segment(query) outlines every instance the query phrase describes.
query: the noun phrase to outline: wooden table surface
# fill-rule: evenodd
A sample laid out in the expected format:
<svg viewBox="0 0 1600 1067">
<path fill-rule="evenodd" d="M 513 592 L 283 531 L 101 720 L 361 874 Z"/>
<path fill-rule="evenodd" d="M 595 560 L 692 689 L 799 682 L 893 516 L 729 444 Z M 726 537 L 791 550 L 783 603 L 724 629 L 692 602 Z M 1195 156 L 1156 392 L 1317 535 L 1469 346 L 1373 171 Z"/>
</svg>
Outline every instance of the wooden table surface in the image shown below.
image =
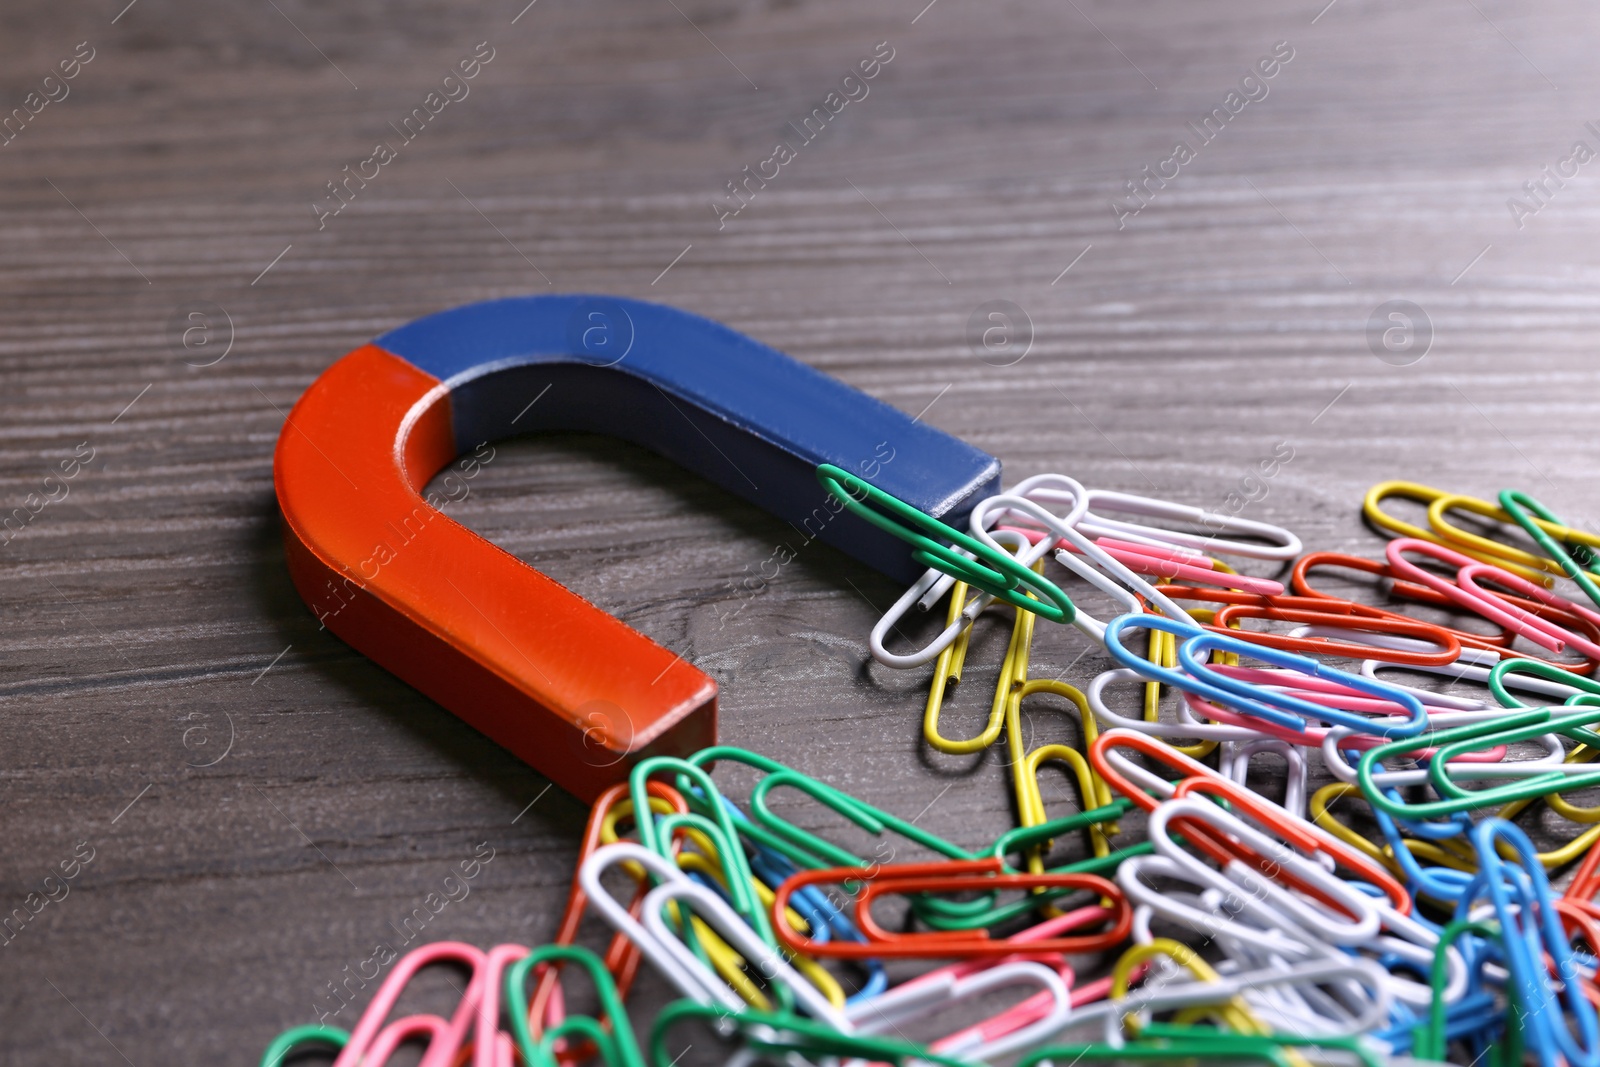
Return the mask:
<svg viewBox="0 0 1600 1067">
<path fill-rule="evenodd" d="M 270 474 L 272 449 L 289 406 L 323 368 L 369 337 L 431 311 L 506 294 L 593 290 L 669 302 L 725 322 L 1002 457 L 1009 482 L 1043 470 L 1213 508 L 1283 442 L 1294 455 L 1245 515 L 1291 525 L 1310 546 L 1380 554 L 1357 509 L 1370 483 L 1399 476 L 1483 495 L 1521 486 L 1573 521 L 1593 524 L 1600 440 L 1583 428 L 1595 404 L 1600 202 L 1593 7 L 1517 0 L 1239 2 L 974 0 L 470 0 L 403 4 L 70 0 L 7 7 L 0 44 L 0 106 L 23 108 L 0 149 L 0 518 L 23 514 L 0 534 L 0 914 L 22 907 L 63 864 L 77 875 L 0 947 L 0 1051 L 7 1063 L 252 1064 L 273 1034 L 331 1007 L 327 991 L 433 893 L 462 884 L 425 933 L 482 944 L 547 940 L 566 891 L 585 810 L 540 776 L 319 628 L 288 583 Z M 733 617 L 734 593 L 791 529 L 651 455 L 602 439 L 563 436 L 505 444 L 452 515 L 688 658 L 720 682 L 722 738 L 785 759 L 968 846 L 989 840 L 1012 819 L 1003 760 L 930 754 L 918 727 L 927 671 L 892 672 L 868 661 L 865 634 L 896 587 L 827 547 L 810 547 Z M 876 50 L 893 59 L 733 218 L 711 206 Z M 1107 663 L 1073 631 L 1041 632 L 1034 673 L 1084 684 Z M 969 343 L 968 318 L 993 299 L 1022 307 L 1032 326 L 996 352 Z M 474 50 L 493 59 L 409 141 L 396 130 Z M 313 207 L 382 140 L 400 148 L 337 216 Z M 1033 743 L 1078 736 L 1060 705 L 1030 711 Z M 981 667 L 950 728 L 974 728 L 992 667 Z M 1381 342 L 1392 300 L 1413 303 L 1413 330 Z M 1059 775 L 1045 785 L 1054 812 L 1078 803 Z M 466 883 L 444 881 L 475 853 L 494 857 Z M 1134 201 L 1124 184 L 1173 167 Z M 1276 49 L 1272 78 L 1239 82 Z M 997 622 L 973 659 L 995 662 Z M 182 337 L 197 310 L 210 330 Z"/>
</svg>

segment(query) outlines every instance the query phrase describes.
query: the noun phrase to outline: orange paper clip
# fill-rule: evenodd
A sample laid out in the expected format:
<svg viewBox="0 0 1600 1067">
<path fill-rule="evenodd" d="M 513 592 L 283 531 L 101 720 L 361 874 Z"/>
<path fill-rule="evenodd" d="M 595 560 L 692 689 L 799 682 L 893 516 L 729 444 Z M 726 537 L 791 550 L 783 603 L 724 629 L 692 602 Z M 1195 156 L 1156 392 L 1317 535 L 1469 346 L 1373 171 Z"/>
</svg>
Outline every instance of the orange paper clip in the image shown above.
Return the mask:
<svg viewBox="0 0 1600 1067">
<path fill-rule="evenodd" d="M 1132 910 L 1119 888 L 1112 882 L 1091 874 L 1009 874 L 998 858 L 870 867 L 839 867 L 800 872 L 781 883 L 773 905 L 774 928 L 779 940 L 791 949 L 813 956 L 851 959 L 998 956 L 1014 953 L 1087 953 L 1101 951 L 1121 944 L 1131 932 Z M 871 915 L 872 902 L 881 896 L 935 892 L 1055 889 L 1077 889 L 1101 898 L 1108 928 L 1098 933 L 1027 940 L 1024 936 L 993 938 L 984 930 L 899 933 L 884 930 Z M 820 942 L 796 932 L 788 923 L 786 909 L 790 895 L 806 885 L 859 883 L 852 916 L 866 942 L 839 940 Z"/>
</svg>

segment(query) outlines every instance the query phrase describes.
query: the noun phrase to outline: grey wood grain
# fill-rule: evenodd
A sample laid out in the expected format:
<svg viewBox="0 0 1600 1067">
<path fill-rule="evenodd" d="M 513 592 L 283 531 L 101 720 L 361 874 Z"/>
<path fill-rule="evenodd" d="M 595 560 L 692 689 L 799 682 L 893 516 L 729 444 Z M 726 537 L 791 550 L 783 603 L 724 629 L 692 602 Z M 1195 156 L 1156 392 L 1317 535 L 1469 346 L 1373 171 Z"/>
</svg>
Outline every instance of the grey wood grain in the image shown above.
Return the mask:
<svg viewBox="0 0 1600 1067">
<path fill-rule="evenodd" d="M 314 1017 L 313 1003 L 484 841 L 495 856 L 426 931 L 481 944 L 548 938 L 565 895 L 584 811 L 543 779 L 317 627 L 286 581 L 270 475 L 283 414 L 321 368 L 374 334 L 431 311 L 504 294 L 587 289 L 667 301 L 722 320 L 1003 457 L 1009 480 L 1046 470 L 1213 507 L 1280 440 L 1296 454 L 1250 515 L 1293 525 L 1310 546 L 1379 553 L 1356 508 L 1367 485 L 1397 475 L 1480 494 L 1521 485 L 1575 521 L 1591 521 L 1600 440 L 1586 430 L 1596 388 L 1598 162 L 1569 178 L 1519 230 L 1505 202 L 1593 133 L 1595 14 L 1581 3 L 1185 3 L 723 0 L 349 5 L 68 2 L 7 6 L 0 44 L 0 104 L 13 108 L 84 40 L 95 57 L 0 153 L 0 515 L 20 506 L 81 442 L 95 458 L 0 551 L 0 913 L 16 906 L 85 841 L 93 861 L 0 952 L 0 1058 L 9 1063 L 252 1063 L 275 1032 Z M 931 755 L 919 741 L 924 672 L 894 673 L 867 661 L 864 634 L 896 590 L 828 548 L 813 545 L 741 610 L 729 588 L 793 532 L 655 458 L 609 441 L 569 436 L 504 445 L 456 516 L 698 664 L 722 683 L 722 737 L 788 760 L 969 846 L 989 840 L 1012 820 L 1003 760 Z M 710 204 L 882 41 L 896 51 L 879 77 L 723 230 Z M 322 231 L 310 206 L 483 40 L 496 50 L 466 99 L 449 105 Z M 1295 58 L 1121 230 L 1110 202 L 1282 40 Z M 968 315 L 989 299 L 1014 300 L 1033 321 L 1033 348 L 1013 367 L 990 367 L 966 343 Z M 1436 335 L 1420 363 L 1392 367 L 1368 349 L 1367 319 L 1391 298 L 1419 303 Z M 174 344 L 171 318 L 216 303 L 233 321 L 232 348 L 220 363 Z M 1034 673 L 1084 683 L 1106 663 L 1071 631 L 1040 632 Z M 1059 706 L 1029 711 L 1031 737 L 1076 738 Z M 975 726 L 985 683 L 976 669 L 951 726 Z M 1076 803 L 1063 779 L 1050 779 L 1052 810 Z M 973 658 L 993 664 L 999 638 L 986 634 Z"/>
</svg>

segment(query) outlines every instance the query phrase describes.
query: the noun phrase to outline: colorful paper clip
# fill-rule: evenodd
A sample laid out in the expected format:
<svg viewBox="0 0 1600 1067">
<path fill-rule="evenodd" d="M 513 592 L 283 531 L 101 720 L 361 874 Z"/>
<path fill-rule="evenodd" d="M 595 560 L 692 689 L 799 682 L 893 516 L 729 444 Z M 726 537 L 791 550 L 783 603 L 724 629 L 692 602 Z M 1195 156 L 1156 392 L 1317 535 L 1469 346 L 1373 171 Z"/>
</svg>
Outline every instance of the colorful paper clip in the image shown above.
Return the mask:
<svg viewBox="0 0 1600 1067">
<path fill-rule="evenodd" d="M 1235 574 L 1209 551 L 1272 564 L 1301 551 L 1289 531 L 1042 475 L 938 514 L 826 461 L 814 472 L 842 511 L 926 568 L 884 620 L 949 596 L 944 629 L 924 650 L 889 653 L 882 619 L 871 636 L 873 657 L 900 668 L 937 660 L 921 724 L 932 749 L 969 756 L 1003 743 L 1016 824 L 983 848 L 905 818 L 768 756 L 724 745 L 678 754 L 633 751 L 626 781 L 596 792 L 573 888 L 551 946 L 429 946 L 398 961 L 353 1030 L 296 1026 L 268 1046 L 265 1065 L 314 1046 L 336 1050 L 340 1067 L 377 1067 L 404 1045 L 420 1045 L 423 1067 L 563 1067 L 594 1058 L 611 1067 L 672 1067 L 678 1030 L 694 1024 L 733 1044 L 732 1067 L 763 1062 L 940 1065 L 1145 1061 L 1381 1064 L 1404 1057 L 1510 1067 L 1531 1056 L 1544 1067 L 1600 1067 L 1600 810 L 1574 794 L 1600 784 L 1600 681 L 1584 676 L 1600 659 L 1600 539 L 1568 528 L 1533 498 L 1507 489 L 1498 506 L 1405 482 L 1376 486 L 1364 506 L 1394 538 L 1383 560 L 1310 552 L 1291 566 L 1289 594 L 1271 578 Z M 940 728 L 943 700 L 963 672 L 976 618 L 997 599 L 1016 611 L 982 730 L 953 739 Z M 1041 619 L 1069 624 L 1115 661 L 1084 686 L 1030 674 Z M 468 966 L 473 975 L 454 1014 L 386 1018 L 413 973 L 435 961 Z M 622 998 L 642 967 L 676 991 L 641 1049 Z M 1387 584 L 1394 602 L 1368 606 L 1313 587 L 1314 571 L 1342 567 Z M 1059 698 L 1077 728 L 1041 745 L 1024 736 L 1024 700 Z M 1037 775 L 1053 761 L 1075 780 L 1083 810 L 1048 817 Z M 1454 511 L 1504 523 L 1531 539 L 1543 555 L 1451 525 Z M 561 971 L 586 971 L 599 995 L 595 1014 L 569 1013 Z M 591 909 L 615 932 L 603 957 L 573 943 Z M 1542 853 L 1512 819 L 1533 817 L 1573 827 Z M 1378 510 L 1396 494 L 1428 506 L 1426 531 Z M 1117 613 L 1102 621 L 1072 603 L 1072 581 L 1109 598 Z M 1405 615 L 1408 603 L 1452 613 L 1450 626 Z M 827 822 L 875 840 L 874 862 Z M 1281 785 L 1262 790 L 1261 761 L 1284 766 Z M 1579 863 L 1564 894 L 1551 893 L 1554 871 Z M 1524 642 L 1565 660 L 1526 656 Z M 803 816 L 777 798 L 812 804 Z"/>
</svg>

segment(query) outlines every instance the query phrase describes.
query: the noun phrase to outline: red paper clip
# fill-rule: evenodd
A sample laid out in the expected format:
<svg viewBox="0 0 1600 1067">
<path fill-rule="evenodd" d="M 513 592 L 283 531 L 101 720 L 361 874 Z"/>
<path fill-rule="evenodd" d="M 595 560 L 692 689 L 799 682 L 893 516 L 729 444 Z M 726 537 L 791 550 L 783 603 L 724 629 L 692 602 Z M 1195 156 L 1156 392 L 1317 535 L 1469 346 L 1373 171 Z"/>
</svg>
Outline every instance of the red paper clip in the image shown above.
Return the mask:
<svg viewBox="0 0 1600 1067">
<path fill-rule="evenodd" d="M 1291 574 L 1291 583 L 1298 595 L 1345 604 L 1350 602 L 1315 589 L 1309 582 L 1310 571 L 1317 567 L 1339 567 L 1373 575 L 1390 581 L 1393 595 L 1437 607 L 1458 611 L 1470 611 L 1498 628 L 1499 632 L 1487 634 L 1446 626 L 1439 627 L 1454 636 L 1463 647 L 1491 652 L 1502 658 L 1520 657 L 1540 660 L 1582 674 L 1591 672 L 1600 662 L 1593 659 L 1561 662 L 1528 655 L 1511 648 L 1517 632 L 1476 611 L 1473 604 L 1422 583 L 1409 580 L 1397 569 L 1384 562 L 1336 552 L 1312 552 L 1297 561 Z M 1567 627 L 1600 642 L 1600 631 L 1591 620 L 1555 605 L 1527 599 L 1511 593 L 1495 591 L 1491 594 L 1501 603 L 1526 614 Z M 1410 619 L 1405 615 L 1369 605 L 1360 606 L 1395 618 Z"/>
<path fill-rule="evenodd" d="M 1447 628 L 1344 599 L 1290 595 L 1264 596 L 1229 591 L 1186 587 L 1166 587 L 1161 591 L 1176 600 L 1194 600 L 1225 604 L 1204 628 L 1268 647 L 1300 653 L 1380 661 L 1413 666 L 1445 666 L 1456 662 L 1462 646 L 1457 636 Z M 1257 618 L 1337 629 L 1412 638 L 1438 646 L 1438 651 L 1405 651 L 1357 641 L 1346 642 L 1324 637 L 1301 637 L 1232 627 L 1234 620 Z"/>
<path fill-rule="evenodd" d="M 1118 886 L 1104 878 L 1088 874 L 1007 874 L 999 858 L 871 867 L 840 867 L 800 872 L 784 881 L 778 888 L 772 910 L 776 936 L 789 948 L 812 956 L 851 959 L 1001 956 L 1013 953 L 1093 953 L 1114 947 L 1126 940 L 1132 928 L 1132 910 Z M 994 939 L 985 930 L 895 933 L 878 926 L 871 913 L 871 903 L 880 896 L 930 892 L 986 891 L 1001 889 L 1031 890 L 1055 888 L 1080 889 L 1110 903 L 1101 905 L 1110 928 L 1100 933 L 1028 940 L 1020 936 Z M 860 883 L 851 915 L 866 941 L 816 941 L 795 931 L 788 923 L 787 908 L 791 895 L 805 885 Z"/>
</svg>

